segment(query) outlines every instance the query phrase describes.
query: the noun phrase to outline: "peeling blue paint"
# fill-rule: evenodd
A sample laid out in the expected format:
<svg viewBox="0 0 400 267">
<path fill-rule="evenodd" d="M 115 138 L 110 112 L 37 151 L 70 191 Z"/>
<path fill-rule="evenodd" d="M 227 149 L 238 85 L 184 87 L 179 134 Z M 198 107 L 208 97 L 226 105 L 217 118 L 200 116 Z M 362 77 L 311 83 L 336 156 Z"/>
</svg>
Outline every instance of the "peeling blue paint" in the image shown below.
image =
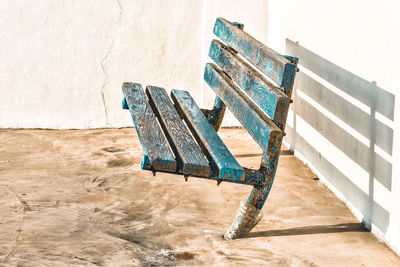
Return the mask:
<svg viewBox="0 0 400 267">
<path fill-rule="evenodd" d="M 217 77 L 215 77 L 214 72 L 210 64 L 206 64 L 204 76 L 204 80 L 208 83 L 211 88 L 215 88 L 219 87 L 219 81 Z"/>
<path fill-rule="evenodd" d="M 251 43 L 247 41 L 242 39 L 243 40 L 239 40 L 237 44 L 240 50 L 241 50 L 245 57 L 252 57 L 254 56 L 254 52 L 252 43 Z"/>
<path fill-rule="evenodd" d="M 207 62 L 205 74 L 205 80 L 214 91 L 218 97 L 222 99 L 227 106 L 241 123 L 249 132 L 265 152 L 269 152 L 270 141 L 275 142 L 274 140 L 270 140 L 271 135 L 281 135 L 281 133 L 275 131 L 276 128 L 271 121 L 268 125 L 268 120 L 264 117 L 260 117 L 261 115 L 255 111 L 251 105 L 246 100 L 242 98 L 233 86 L 229 82 L 215 65 L 208 63 Z"/>
<path fill-rule="evenodd" d="M 228 180 L 239 181 L 243 181 L 244 179 L 244 170 L 237 170 L 221 168 L 220 172 L 218 177 L 223 180 L 230 181 Z"/>
<path fill-rule="evenodd" d="M 150 161 L 148 156 L 147 155 L 143 155 L 141 163 L 141 169 L 146 170 L 144 169 L 149 169 L 150 165 Z"/>
<path fill-rule="evenodd" d="M 202 146 L 206 156 L 208 158 L 214 173 L 219 177 L 217 178 L 228 181 L 244 179 L 244 170 L 239 164 L 215 131 L 204 116 L 202 112 L 193 99 L 187 91 L 173 89 L 171 92 L 171 96 L 177 108 L 184 119 L 187 125 L 191 125 L 192 134 L 199 142 Z M 220 100 L 218 102 L 223 103 Z"/>
<path fill-rule="evenodd" d="M 226 26 L 221 20 L 217 19 L 214 28 L 214 33 L 223 40 L 227 42 L 236 42 L 236 34 L 226 27 Z"/>
<path fill-rule="evenodd" d="M 218 17 L 214 28 L 214 32 L 219 38 L 241 54 L 249 61 L 252 63 L 281 87 L 287 89 L 293 81 L 288 73 L 286 69 L 291 67 L 295 68 L 295 64 L 291 61 L 296 58 L 281 55 L 275 52 L 256 40 L 249 38 L 249 35 L 228 21 Z"/>
<path fill-rule="evenodd" d="M 274 71 L 274 68 L 272 63 L 270 62 L 272 61 L 266 61 L 262 66 L 262 68 L 265 74 L 266 73 L 270 73 Z"/>
<path fill-rule="evenodd" d="M 229 59 L 222 54 L 217 42 L 212 42 L 210 46 L 209 53 L 209 57 L 213 59 L 217 59 L 223 62 L 223 64 L 227 66 L 228 67 L 232 67 L 232 64 Z"/>
<path fill-rule="evenodd" d="M 253 69 L 248 67 L 239 57 L 220 42 L 220 41 L 212 40 L 210 47 L 210 57 L 224 72 L 229 74 L 230 78 L 236 83 L 267 113 L 270 118 L 279 123 L 284 123 L 286 119 L 285 111 L 283 112 L 289 104 L 289 99 L 279 88 L 266 81 L 263 77 L 252 73 Z"/>
<path fill-rule="evenodd" d="M 256 55 L 256 60 L 255 64 L 257 65 L 261 63 L 262 57 L 262 49 L 258 49 Z"/>
<path fill-rule="evenodd" d="M 282 74 L 282 79 L 281 88 L 283 88 L 288 89 L 293 87 L 294 80 L 296 71 L 296 65 L 292 64 L 287 64 L 286 63 L 285 68 Z"/>
<path fill-rule="evenodd" d="M 241 29 L 242 31 L 244 28 L 244 24 L 237 22 L 232 22 L 231 24 Z"/>
<path fill-rule="evenodd" d="M 136 83 L 123 83 L 122 90 L 134 124 L 145 155 L 142 160 L 141 167 L 148 169 L 155 166 L 161 167 L 163 166 L 162 161 L 169 162 L 171 163 L 163 170 L 170 171 L 176 171 L 176 162 L 174 157 L 164 136 L 161 132 L 160 126 L 157 123 L 155 115 L 147 102 L 142 86 Z"/>
<path fill-rule="evenodd" d="M 122 109 L 130 110 L 129 109 L 129 108 L 125 98 L 123 98 L 122 103 Z"/>
</svg>

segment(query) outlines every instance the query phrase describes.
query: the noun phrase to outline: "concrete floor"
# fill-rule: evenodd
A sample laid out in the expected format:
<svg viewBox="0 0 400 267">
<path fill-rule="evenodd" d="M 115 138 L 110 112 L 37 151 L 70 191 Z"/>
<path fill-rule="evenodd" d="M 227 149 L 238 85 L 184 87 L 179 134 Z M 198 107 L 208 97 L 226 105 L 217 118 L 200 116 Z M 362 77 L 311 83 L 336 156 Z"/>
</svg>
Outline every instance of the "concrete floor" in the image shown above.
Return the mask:
<svg viewBox="0 0 400 267">
<path fill-rule="evenodd" d="M 218 187 L 214 181 L 192 178 L 185 182 L 183 177 L 158 173 L 155 177 L 149 172 L 140 170 L 141 148 L 134 128 L 122 129 L 68 130 L 0 130 L 0 265 L 5 266 L 150 266 L 191 265 L 244 266 L 400 266 L 400 258 L 371 234 L 365 231 L 342 202 L 337 199 L 316 177 L 309 169 L 293 156 L 283 151 L 280 161 L 274 186 L 263 212 L 265 217 L 247 238 L 227 242 L 220 238 L 232 221 L 241 200 L 246 200 L 251 188 L 247 186 L 223 183 Z M 242 165 L 255 168 L 259 165 L 261 151 L 243 129 L 221 129 L 221 135 Z"/>
</svg>

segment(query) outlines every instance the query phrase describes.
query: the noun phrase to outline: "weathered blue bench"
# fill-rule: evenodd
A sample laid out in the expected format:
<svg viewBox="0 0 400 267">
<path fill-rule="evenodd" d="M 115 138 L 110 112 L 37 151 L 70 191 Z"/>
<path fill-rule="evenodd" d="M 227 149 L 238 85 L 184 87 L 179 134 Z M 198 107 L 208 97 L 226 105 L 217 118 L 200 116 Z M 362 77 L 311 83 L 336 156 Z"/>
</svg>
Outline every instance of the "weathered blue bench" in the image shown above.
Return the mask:
<svg viewBox="0 0 400 267">
<path fill-rule="evenodd" d="M 144 152 L 141 164 L 142 169 L 157 172 L 164 172 L 182 175 L 186 178 L 190 176 L 216 180 L 218 184 L 223 181 L 249 185 L 254 187 L 246 203 L 243 202 L 236 215 L 236 219 L 224 236 L 228 239 L 243 237 L 261 220 L 260 212 L 270 191 L 276 171 L 296 71 L 298 58 L 280 55 L 272 50 L 243 31 L 243 25 L 239 23 L 232 23 L 222 18 L 217 18 L 213 33 L 223 41 L 212 40 L 208 56 L 217 64 L 207 63 L 205 68 L 204 79 L 216 94 L 215 103 L 211 110 L 200 109 L 188 92 L 174 89 L 171 93 L 172 102 L 165 89 L 154 86 L 147 86 L 145 92 L 140 84 L 127 82 L 123 83 L 123 108 L 129 109 Z M 225 112 L 227 106 L 264 151 L 259 170 L 241 167 L 217 134 Z"/>
</svg>

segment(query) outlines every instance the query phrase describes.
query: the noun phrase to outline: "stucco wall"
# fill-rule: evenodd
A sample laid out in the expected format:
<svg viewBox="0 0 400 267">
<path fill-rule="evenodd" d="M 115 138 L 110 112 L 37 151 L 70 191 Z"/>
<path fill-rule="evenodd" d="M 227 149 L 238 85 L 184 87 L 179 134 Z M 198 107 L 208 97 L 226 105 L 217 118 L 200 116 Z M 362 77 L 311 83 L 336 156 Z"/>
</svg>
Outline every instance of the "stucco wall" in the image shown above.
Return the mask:
<svg viewBox="0 0 400 267">
<path fill-rule="evenodd" d="M 312 167 L 322 180 L 346 202 L 360 220 L 399 253 L 400 239 L 400 164 L 400 90 L 398 80 L 400 55 L 396 52 L 400 46 L 400 23 L 397 12 L 400 8 L 398 1 L 339 1 L 331 2 L 311 0 L 305 1 L 286 1 L 282 4 L 275 0 L 271 0 L 271 7 L 281 11 L 282 16 L 273 22 L 281 30 L 270 43 L 277 49 L 287 54 L 300 57 L 300 71 L 296 79 L 294 100 L 288 120 L 286 141 L 296 154 Z"/>
<path fill-rule="evenodd" d="M 254 1 L 254 5 L 244 5 L 242 1 L 212 1 L 158 0 L 152 1 L 100 0 L 82 1 L 21 0 L 21 1 L 0 1 L 0 30 L 1 34 L 0 49 L 2 57 L 0 64 L 0 127 L 43 128 L 83 128 L 133 126 L 128 112 L 121 110 L 121 82 L 126 81 L 140 82 L 144 86 L 150 84 L 164 87 L 169 90 L 175 88 L 188 90 L 201 105 L 213 103 L 213 92 L 203 84 L 203 73 L 213 26 L 216 17 L 220 16 L 245 23 L 247 29 L 264 41 L 267 34 L 266 6 L 262 0 Z M 224 125 L 232 125 L 236 121 L 230 116 L 224 121 Z"/>
</svg>

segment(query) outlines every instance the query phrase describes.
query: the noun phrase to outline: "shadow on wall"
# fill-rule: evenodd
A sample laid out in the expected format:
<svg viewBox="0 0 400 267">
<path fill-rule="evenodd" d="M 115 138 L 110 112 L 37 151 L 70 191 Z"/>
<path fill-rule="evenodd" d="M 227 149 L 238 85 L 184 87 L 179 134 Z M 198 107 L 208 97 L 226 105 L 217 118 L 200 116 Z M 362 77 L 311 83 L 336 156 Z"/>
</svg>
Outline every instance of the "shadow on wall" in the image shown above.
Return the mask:
<svg viewBox="0 0 400 267">
<path fill-rule="evenodd" d="M 391 127 L 394 117 L 394 110 L 395 96 L 383 89 L 377 86 L 375 82 L 369 82 L 332 63 L 295 42 L 286 40 L 286 54 L 300 57 L 300 71 L 297 75 L 293 97 L 295 100 L 288 118 L 286 141 L 290 144 L 290 148 L 299 152 L 356 208 L 364 215 L 363 222 L 368 230 L 373 222 L 385 234 L 389 221 L 389 212 L 383 203 L 384 195 L 391 194 L 392 178 L 392 161 L 393 131 Z"/>
</svg>

